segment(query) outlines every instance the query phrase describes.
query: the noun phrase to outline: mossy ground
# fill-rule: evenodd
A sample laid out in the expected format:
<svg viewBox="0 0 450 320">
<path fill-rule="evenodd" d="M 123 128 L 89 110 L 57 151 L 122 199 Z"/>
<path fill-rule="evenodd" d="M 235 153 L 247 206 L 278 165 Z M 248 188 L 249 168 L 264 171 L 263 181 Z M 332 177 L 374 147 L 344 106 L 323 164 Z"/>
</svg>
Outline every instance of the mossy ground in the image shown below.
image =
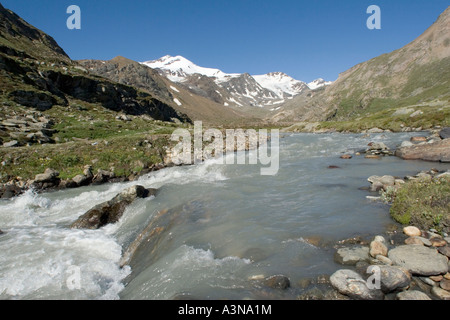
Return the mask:
<svg viewBox="0 0 450 320">
<path fill-rule="evenodd" d="M 421 229 L 426 230 L 433 228 L 440 232 L 450 229 L 450 177 L 437 179 L 427 180 L 422 179 L 410 181 L 402 186 L 395 194 L 390 211 L 392 218 L 396 221 L 404 225 L 414 225 Z"/>
</svg>

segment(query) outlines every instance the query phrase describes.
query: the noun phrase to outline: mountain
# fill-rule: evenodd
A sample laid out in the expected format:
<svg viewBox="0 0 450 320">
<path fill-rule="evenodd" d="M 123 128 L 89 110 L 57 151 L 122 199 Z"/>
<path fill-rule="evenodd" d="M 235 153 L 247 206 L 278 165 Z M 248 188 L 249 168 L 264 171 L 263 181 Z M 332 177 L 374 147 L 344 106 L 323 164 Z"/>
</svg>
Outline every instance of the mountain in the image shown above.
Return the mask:
<svg viewBox="0 0 450 320">
<path fill-rule="evenodd" d="M 322 87 L 327 86 L 332 84 L 334 82 L 328 81 L 323 80 L 325 79 L 319 78 L 307 84 L 308 86 L 311 90 L 315 90 Z"/>
<path fill-rule="evenodd" d="M 3 102 L 3 111 L 7 113 L 13 113 L 13 106 L 17 105 L 41 111 L 46 111 L 52 109 L 54 105 L 70 107 L 73 101 L 81 101 L 113 111 L 136 115 L 147 115 L 159 120 L 169 121 L 176 119 L 189 122 L 190 118 L 149 94 L 132 87 L 90 74 L 87 70 L 71 60 L 53 38 L 29 24 L 13 12 L 6 9 L 0 4 L 0 102 Z"/>
<path fill-rule="evenodd" d="M 337 81 L 308 96 L 301 95 L 286 103 L 272 119 L 279 121 L 332 120 L 351 120 L 392 109 L 390 116 L 399 108 L 414 107 L 430 108 L 428 113 L 436 113 L 436 121 L 445 122 L 443 109 L 447 108 L 450 96 L 450 7 L 448 7 L 428 29 L 414 41 L 399 49 L 359 64 L 340 74 Z"/>
<path fill-rule="evenodd" d="M 91 73 L 119 83 L 132 86 L 149 93 L 153 96 L 170 106 L 174 109 L 187 115 L 191 120 L 201 120 L 207 123 L 221 124 L 240 121 L 245 118 L 252 122 L 252 117 L 242 112 L 223 105 L 219 90 L 225 94 L 224 90 L 217 86 L 211 89 L 207 88 L 211 84 L 208 77 L 197 74 L 193 75 L 184 74 L 183 76 L 190 79 L 191 83 L 195 83 L 196 90 L 190 90 L 181 84 L 173 82 L 167 78 L 163 76 L 157 71 L 145 65 L 123 57 L 117 57 L 109 61 L 97 60 L 82 60 L 77 62 Z M 206 80 L 204 85 L 201 81 Z"/>
<path fill-rule="evenodd" d="M 252 77 L 263 87 L 270 90 L 275 93 L 278 97 L 283 98 L 289 98 L 299 94 L 304 91 L 308 89 L 309 86 L 304 82 L 296 80 L 284 73 L 280 72 L 274 72 L 263 75 L 256 75 Z"/>
<path fill-rule="evenodd" d="M 296 80 L 289 76 L 281 72 L 275 72 L 264 75 L 257 75 L 253 76 L 247 73 L 240 74 L 236 73 L 228 74 L 218 69 L 201 67 L 181 56 L 172 56 L 168 55 L 158 59 L 141 63 L 158 71 L 163 75 L 172 81 L 184 86 L 187 89 L 225 106 L 231 106 L 244 108 L 251 107 L 256 107 L 269 109 L 273 111 L 279 105 L 299 94 L 310 89 L 306 83 Z M 320 86 L 330 84 L 323 81 Z"/>
</svg>

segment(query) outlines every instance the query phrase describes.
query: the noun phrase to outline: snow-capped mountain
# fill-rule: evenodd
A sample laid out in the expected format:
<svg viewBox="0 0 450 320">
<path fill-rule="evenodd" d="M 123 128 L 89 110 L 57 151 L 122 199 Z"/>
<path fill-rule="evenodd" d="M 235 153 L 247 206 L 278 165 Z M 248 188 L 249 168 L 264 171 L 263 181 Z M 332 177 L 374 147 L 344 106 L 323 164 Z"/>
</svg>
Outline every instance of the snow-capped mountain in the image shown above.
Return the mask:
<svg viewBox="0 0 450 320">
<path fill-rule="evenodd" d="M 308 83 L 308 87 L 312 90 L 318 89 L 318 88 L 332 84 L 332 82 L 330 81 L 328 82 L 321 78 L 320 78 Z"/>
<path fill-rule="evenodd" d="M 170 80 L 174 82 L 185 82 L 191 75 L 195 74 L 199 74 L 215 78 L 218 82 L 230 80 L 228 79 L 239 76 L 241 74 L 227 74 L 218 69 L 201 67 L 197 65 L 185 58 L 179 55 L 174 57 L 169 55 L 168 55 L 156 60 L 141 63 L 153 69 L 157 69 L 163 71 L 164 75 Z"/>
<path fill-rule="evenodd" d="M 296 80 L 284 73 L 280 72 L 274 72 L 263 75 L 256 75 L 252 77 L 263 87 L 270 90 L 275 93 L 278 97 L 283 98 L 288 98 L 299 94 L 308 88 L 305 82 L 300 81 Z"/>
<path fill-rule="evenodd" d="M 264 75 L 260 75 L 252 76 L 247 73 L 226 73 L 218 69 L 201 67 L 181 56 L 172 56 L 168 55 L 158 59 L 141 63 L 158 71 L 170 80 L 181 85 L 195 93 L 209 98 L 214 101 L 227 106 L 231 105 L 240 107 L 247 106 L 267 107 L 281 104 L 306 90 L 310 90 L 310 87 L 304 82 L 296 80 L 289 76 L 281 72 L 275 72 Z M 315 88 L 324 85 L 325 81 L 321 82 L 314 81 L 311 85 Z"/>
</svg>

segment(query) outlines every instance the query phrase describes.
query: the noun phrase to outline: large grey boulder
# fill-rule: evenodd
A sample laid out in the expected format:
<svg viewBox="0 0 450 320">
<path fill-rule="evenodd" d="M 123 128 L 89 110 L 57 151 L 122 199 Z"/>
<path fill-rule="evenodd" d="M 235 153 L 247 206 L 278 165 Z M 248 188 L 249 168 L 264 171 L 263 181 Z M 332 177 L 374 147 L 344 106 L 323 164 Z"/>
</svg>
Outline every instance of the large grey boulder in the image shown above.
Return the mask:
<svg viewBox="0 0 450 320">
<path fill-rule="evenodd" d="M 126 208 L 135 200 L 139 198 L 145 198 L 156 194 L 157 189 L 147 189 L 142 186 L 137 185 L 126 189 L 109 201 L 100 204 L 94 207 L 76 220 L 71 226 L 71 228 L 80 229 L 98 229 L 108 224 L 115 223 L 121 218 Z"/>
<path fill-rule="evenodd" d="M 401 266 L 410 271 L 414 275 L 430 276 L 434 275 L 445 274 L 448 272 L 448 258 L 442 255 L 435 249 L 426 247 L 422 245 L 403 245 L 390 250 L 388 256 L 395 265 Z"/>
<path fill-rule="evenodd" d="M 400 291 L 407 288 L 411 282 L 411 276 L 408 271 L 400 267 L 396 266 L 391 266 L 381 265 L 376 267 L 380 269 L 380 274 L 381 290 L 385 293 Z"/>
<path fill-rule="evenodd" d="M 362 300 L 380 300 L 384 299 L 384 294 L 380 290 L 376 289 L 371 289 L 367 286 L 367 282 L 363 279 L 361 275 L 354 271 L 346 269 L 336 271 L 330 278 L 330 281 L 333 287 L 341 293 L 353 299 Z"/>
</svg>

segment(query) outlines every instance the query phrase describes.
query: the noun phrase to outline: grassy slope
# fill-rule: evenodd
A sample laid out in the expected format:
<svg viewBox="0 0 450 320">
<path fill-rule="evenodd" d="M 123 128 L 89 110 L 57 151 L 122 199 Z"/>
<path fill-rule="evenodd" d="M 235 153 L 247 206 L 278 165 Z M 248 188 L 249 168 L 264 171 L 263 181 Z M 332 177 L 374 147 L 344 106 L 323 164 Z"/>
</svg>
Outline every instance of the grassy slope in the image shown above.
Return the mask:
<svg viewBox="0 0 450 320">
<path fill-rule="evenodd" d="M 446 229 L 450 229 L 450 178 L 443 178 L 431 180 L 417 180 L 408 182 L 396 192 L 390 212 L 394 220 L 405 225 L 414 225 L 424 230 L 434 228 L 440 232 Z"/>
<path fill-rule="evenodd" d="M 36 174 L 41 173 L 47 168 L 52 168 L 59 171 L 63 179 L 72 178 L 76 175 L 82 173 L 84 165 L 92 165 L 95 173 L 98 169 L 108 170 L 112 168 L 117 176 L 127 176 L 138 173 L 154 164 L 162 164 L 165 153 L 164 147 L 168 144 L 168 136 L 178 127 L 182 127 L 186 125 L 152 120 L 144 117 L 128 116 L 132 121 L 125 121 L 116 119 L 117 113 L 104 108 L 100 105 L 87 103 L 82 101 L 71 101 L 70 107 L 55 106 L 51 109 L 41 113 L 55 121 L 54 129 L 59 130 L 52 138 L 59 142 L 55 144 L 34 145 L 15 148 L 0 148 L 0 159 L 4 162 L 0 166 L 1 181 L 5 182 L 18 176 L 25 180 L 34 178 Z M 29 109 L 17 106 L 2 109 L 2 114 L 13 112 L 24 116 Z"/>
</svg>

